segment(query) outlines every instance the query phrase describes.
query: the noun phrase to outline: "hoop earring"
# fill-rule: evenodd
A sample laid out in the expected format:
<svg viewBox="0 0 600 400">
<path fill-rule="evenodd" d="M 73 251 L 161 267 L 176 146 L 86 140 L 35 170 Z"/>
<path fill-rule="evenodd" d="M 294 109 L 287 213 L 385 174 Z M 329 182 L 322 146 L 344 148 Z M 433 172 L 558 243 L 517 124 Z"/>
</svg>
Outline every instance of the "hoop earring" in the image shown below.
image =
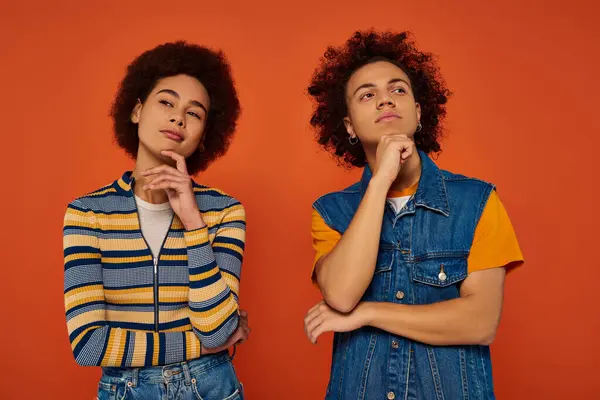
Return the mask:
<svg viewBox="0 0 600 400">
<path fill-rule="evenodd" d="M 356 145 L 359 141 L 360 140 L 356 137 L 349 136 L 348 140 L 351 145 Z"/>
<path fill-rule="evenodd" d="M 418 125 L 416 129 L 416 132 L 418 132 L 422 131 L 422 125 L 420 121 L 419 120 Z"/>
</svg>

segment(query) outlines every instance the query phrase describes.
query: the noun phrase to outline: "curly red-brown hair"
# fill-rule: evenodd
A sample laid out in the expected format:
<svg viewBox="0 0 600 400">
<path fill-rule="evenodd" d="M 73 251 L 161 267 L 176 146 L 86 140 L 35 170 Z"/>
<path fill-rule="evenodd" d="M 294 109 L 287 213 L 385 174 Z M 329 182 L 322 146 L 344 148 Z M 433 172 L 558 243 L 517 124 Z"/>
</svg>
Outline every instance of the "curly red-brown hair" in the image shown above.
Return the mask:
<svg viewBox="0 0 600 400">
<path fill-rule="evenodd" d="M 442 125 L 446 112 L 446 103 L 451 94 L 442 77 L 434 55 L 417 49 L 411 32 L 378 32 L 370 30 L 355 32 L 343 46 L 335 47 L 328 47 L 322 58 L 319 66 L 314 73 L 308 91 L 315 104 L 315 109 L 311 117 L 310 123 L 316 130 L 318 143 L 337 158 L 340 163 L 349 167 L 363 167 L 366 163 L 366 157 L 362 146 L 351 145 L 348 140 L 348 135 L 343 120 L 348 114 L 346 99 L 346 85 L 354 72 L 365 65 L 375 61 L 387 60 L 402 69 L 409 77 L 416 101 L 420 104 L 422 130 L 415 133 L 414 138 L 417 148 L 427 153 L 437 152 L 441 151 L 440 140 L 442 133 Z"/>
</svg>

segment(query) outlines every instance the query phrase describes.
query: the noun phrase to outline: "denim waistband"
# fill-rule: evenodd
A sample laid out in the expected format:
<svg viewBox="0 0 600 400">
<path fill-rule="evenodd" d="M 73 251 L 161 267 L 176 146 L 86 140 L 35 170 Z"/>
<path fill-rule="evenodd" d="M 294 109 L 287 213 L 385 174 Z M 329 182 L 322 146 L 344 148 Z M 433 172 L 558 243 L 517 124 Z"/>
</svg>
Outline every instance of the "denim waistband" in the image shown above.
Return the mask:
<svg viewBox="0 0 600 400">
<path fill-rule="evenodd" d="M 231 358 L 227 350 L 219 353 L 206 355 L 194 360 L 161 366 L 134 368 L 102 367 L 103 376 L 113 380 L 127 381 L 128 386 L 135 387 L 141 383 L 167 383 L 182 380 L 189 385 L 191 381 L 191 374 L 200 374 L 222 363 L 231 361 Z"/>
</svg>

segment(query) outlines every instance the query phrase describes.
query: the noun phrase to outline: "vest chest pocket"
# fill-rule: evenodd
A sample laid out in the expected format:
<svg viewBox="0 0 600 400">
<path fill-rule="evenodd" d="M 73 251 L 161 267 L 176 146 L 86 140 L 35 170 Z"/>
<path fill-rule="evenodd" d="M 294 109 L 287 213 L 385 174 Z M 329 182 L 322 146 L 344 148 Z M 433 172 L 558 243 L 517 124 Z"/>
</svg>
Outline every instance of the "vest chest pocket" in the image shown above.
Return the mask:
<svg viewBox="0 0 600 400">
<path fill-rule="evenodd" d="M 392 273 L 392 269 L 394 261 L 394 254 L 393 250 L 380 250 L 378 255 L 372 280 L 364 294 L 363 299 L 365 301 L 387 301 L 388 299 L 391 285 Z"/>
<path fill-rule="evenodd" d="M 453 299 L 459 297 L 460 293 L 460 285 L 467 276 L 467 259 L 464 257 L 438 257 L 413 263 L 413 276 L 416 304 L 428 304 Z"/>
</svg>

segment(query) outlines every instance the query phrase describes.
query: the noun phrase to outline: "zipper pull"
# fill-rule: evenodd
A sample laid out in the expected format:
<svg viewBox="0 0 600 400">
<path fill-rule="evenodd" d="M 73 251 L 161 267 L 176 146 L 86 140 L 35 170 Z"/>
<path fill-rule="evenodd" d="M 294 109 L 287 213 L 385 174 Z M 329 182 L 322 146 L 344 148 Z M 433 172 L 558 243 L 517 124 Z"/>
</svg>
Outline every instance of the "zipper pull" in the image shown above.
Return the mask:
<svg viewBox="0 0 600 400">
<path fill-rule="evenodd" d="M 156 275 L 157 273 L 158 259 L 159 258 L 155 257 L 153 258 L 154 272 Z"/>
</svg>

